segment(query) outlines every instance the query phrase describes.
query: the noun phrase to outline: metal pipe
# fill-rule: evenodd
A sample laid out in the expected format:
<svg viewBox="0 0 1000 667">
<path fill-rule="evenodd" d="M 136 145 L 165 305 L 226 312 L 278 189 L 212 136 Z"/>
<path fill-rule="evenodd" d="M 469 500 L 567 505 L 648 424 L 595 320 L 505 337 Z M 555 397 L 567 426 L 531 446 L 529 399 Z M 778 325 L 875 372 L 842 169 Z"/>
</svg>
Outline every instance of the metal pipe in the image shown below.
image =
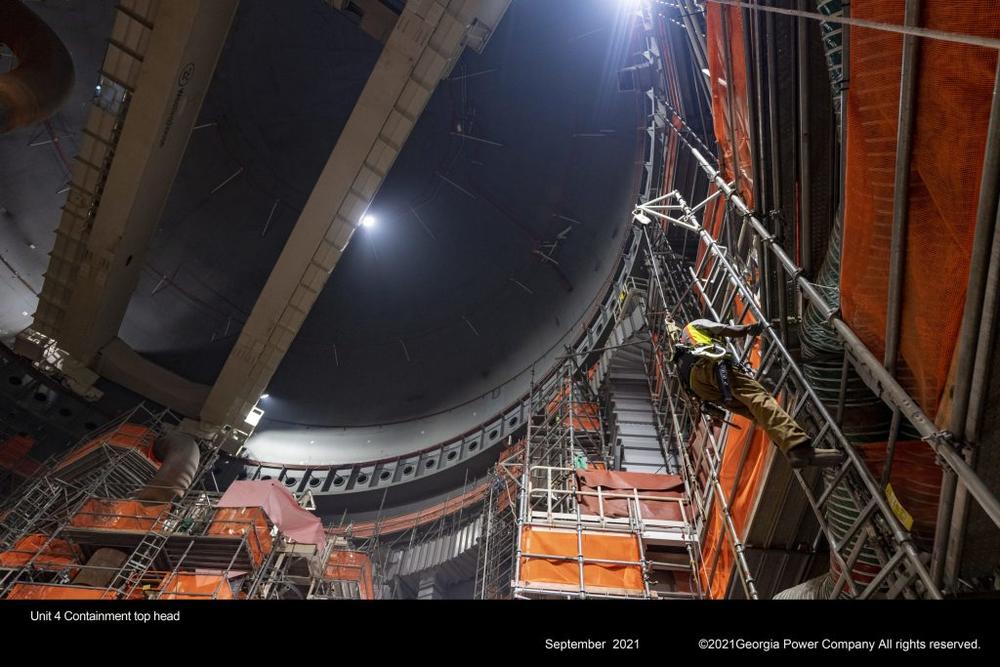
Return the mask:
<svg viewBox="0 0 1000 667">
<path fill-rule="evenodd" d="M 981 177 L 975 231 L 968 275 L 968 284 L 958 345 L 955 387 L 950 427 L 953 433 L 959 436 L 964 435 L 975 354 L 975 345 L 978 341 L 978 328 L 982 315 L 989 256 L 996 224 L 998 194 L 1000 194 L 1000 59 L 998 59 Z"/>
<path fill-rule="evenodd" d="M 75 76 L 72 58 L 65 46 L 53 30 L 39 17 L 18 0 L 6 0 L 0 3 L 0 43 L 5 43 L 18 58 L 18 67 L 0 76 L 0 133 L 35 123 L 51 116 L 63 105 L 72 89 Z"/>
<path fill-rule="evenodd" d="M 779 132 L 778 111 L 775 28 L 773 15 L 767 14 L 765 18 L 765 39 L 767 46 L 766 62 L 767 66 L 769 127 L 768 132 L 770 139 L 771 197 L 766 210 L 775 210 L 781 208 L 780 171 L 778 136 Z M 777 279 L 777 286 L 772 285 L 771 259 L 766 251 L 763 255 L 763 290 L 768 296 L 765 313 L 769 318 L 774 316 L 772 305 L 777 305 L 780 331 L 784 340 L 788 340 L 785 297 L 785 284 L 784 275 L 780 266 L 774 267 L 774 274 Z M 775 286 L 774 299 L 772 302 L 772 290 Z"/>
<path fill-rule="evenodd" d="M 1000 59 L 998 61 L 995 77 L 978 200 L 976 223 L 970 260 L 965 302 L 958 343 L 954 389 L 949 426 L 956 437 L 965 438 L 972 380 L 983 311 L 989 257 L 996 225 L 998 191 L 1000 191 Z M 931 567 L 934 582 L 940 585 L 947 557 L 948 537 L 951 533 L 957 481 L 951 471 L 945 470 L 943 474 Z M 962 463 L 972 470 L 962 458 Z"/>
<path fill-rule="evenodd" d="M 754 71 L 754 55 L 757 50 L 757 45 L 752 32 L 751 12 L 747 9 L 741 9 L 744 47 L 752 53 L 751 58 L 745 58 L 745 73 L 748 91 L 747 100 L 748 121 L 750 137 L 750 161 L 754 198 L 755 202 L 760 202 L 762 194 L 761 176 L 762 166 L 760 161 L 761 153 L 761 139 L 758 124 L 758 116 L 760 115 L 759 98 L 760 87 L 758 81 L 758 71 Z M 732 244 L 734 251 L 738 252 L 739 247 Z"/>
<path fill-rule="evenodd" d="M 799 221 L 800 263 L 805 273 L 811 275 L 812 238 L 811 233 L 811 189 L 810 166 L 809 117 L 809 93 L 807 35 L 807 24 L 805 18 L 799 17 L 797 23 L 798 108 L 799 124 Z M 799 9 L 805 9 L 806 0 L 799 0 Z"/>
<path fill-rule="evenodd" d="M 988 403 L 988 388 L 1000 297 L 1000 235 L 994 231 L 992 247 L 987 274 L 973 370 L 969 396 L 968 410 L 965 425 L 966 438 L 971 442 L 978 442 L 983 410 Z M 960 484 L 956 489 L 951 529 L 944 556 L 944 581 L 955 582 L 959 573 L 969 509 L 967 488 Z M 972 449 L 967 459 L 974 468 L 976 451 Z M 1000 224 L 1000 210 L 998 210 L 995 225 Z"/>
<path fill-rule="evenodd" d="M 739 148 L 736 138 L 736 119 L 734 107 L 735 85 L 732 64 L 732 48 L 729 24 L 729 12 L 724 10 L 721 15 L 721 23 L 723 35 L 723 40 L 725 47 L 723 51 L 726 82 L 726 112 L 728 120 L 728 132 L 732 155 L 731 165 L 733 172 L 733 177 L 736 191 L 741 192 L 741 181 L 740 174 L 741 170 Z M 724 152 L 720 150 L 720 157 L 724 159 Z"/>
<path fill-rule="evenodd" d="M 906 35 L 903 42 L 896 147 L 893 204 L 893 216 L 891 240 L 884 364 L 889 372 L 895 374 L 898 354 L 900 317 L 901 313 L 909 198 L 909 179 L 912 150 L 912 125 L 916 87 L 915 64 L 920 45 L 914 36 Z M 920 0 L 906 0 L 904 21 L 906 25 L 917 25 L 920 13 Z"/>
<path fill-rule="evenodd" d="M 992 248 L 986 280 L 978 340 L 970 390 L 970 395 L 965 430 L 968 440 L 978 443 L 980 424 L 986 403 L 992 354 L 996 331 L 998 315 L 1000 308 L 1000 234 L 994 233 Z M 995 227 L 1000 227 L 1000 205 L 996 215 Z"/>
</svg>

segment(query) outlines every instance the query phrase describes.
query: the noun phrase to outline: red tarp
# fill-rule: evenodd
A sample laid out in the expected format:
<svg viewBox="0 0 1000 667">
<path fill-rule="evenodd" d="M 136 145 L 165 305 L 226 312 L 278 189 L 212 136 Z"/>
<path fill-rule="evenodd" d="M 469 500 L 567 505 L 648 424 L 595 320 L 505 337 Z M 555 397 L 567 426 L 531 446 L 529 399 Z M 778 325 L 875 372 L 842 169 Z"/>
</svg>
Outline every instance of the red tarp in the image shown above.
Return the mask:
<svg viewBox="0 0 1000 667">
<path fill-rule="evenodd" d="M 320 519 L 310 512 L 302 508 L 291 494 L 280 484 L 272 479 L 258 481 L 239 481 L 232 483 L 217 505 L 218 508 L 261 507 L 271 521 L 287 537 L 298 543 L 315 544 L 320 552 L 325 548 L 325 536 Z"/>
<path fill-rule="evenodd" d="M 683 520 L 677 499 L 683 498 L 683 482 L 679 476 L 674 475 L 586 469 L 577 471 L 578 488 L 582 491 L 595 492 L 600 488 L 601 493 L 638 495 L 646 497 L 654 496 L 665 500 L 646 499 L 637 501 L 643 519 Z M 600 499 L 596 496 L 580 494 L 579 501 L 586 512 L 592 514 L 600 514 L 600 504 L 603 499 L 603 515 L 607 517 L 629 517 L 629 500 L 624 498 Z"/>
</svg>

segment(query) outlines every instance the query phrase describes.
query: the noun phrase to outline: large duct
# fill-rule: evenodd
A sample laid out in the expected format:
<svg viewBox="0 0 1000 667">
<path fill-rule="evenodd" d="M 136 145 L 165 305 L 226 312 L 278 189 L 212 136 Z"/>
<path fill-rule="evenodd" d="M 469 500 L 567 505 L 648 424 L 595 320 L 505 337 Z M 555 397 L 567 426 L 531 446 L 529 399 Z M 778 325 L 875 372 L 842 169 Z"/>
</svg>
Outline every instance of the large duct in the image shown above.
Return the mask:
<svg viewBox="0 0 1000 667">
<path fill-rule="evenodd" d="M 197 443 L 191 435 L 175 431 L 159 437 L 154 443 L 153 454 L 162 461 L 158 471 L 135 496 L 136 500 L 155 502 L 170 502 L 185 492 L 194 480 L 200 460 L 200 451 Z M 96 550 L 72 582 L 75 585 L 103 588 L 109 585 L 117 572 L 127 560 L 129 554 L 115 549 L 103 548 Z"/>
<path fill-rule="evenodd" d="M 74 82 L 74 70 L 72 58 L 65 46 L 53 30 L 19 0 L 3 0 L 0 4 L 0 43 L 6 44 L 18 59 L 18 67 L 0 76 L 0 134 L 47 118 L 57 111 L 68 97 Z"/>
<path fill-rule="evenodd" d="M 153 454 L 162 461 L 161 465 L 157 473 L 135 496 L 139 501 L 170 502 L 184 493 L 193 481 L 200 461 L 200 453 L 198 445 L 191 435 L 175 431 L 162 436 L 154 442 Z"/>
</svg>

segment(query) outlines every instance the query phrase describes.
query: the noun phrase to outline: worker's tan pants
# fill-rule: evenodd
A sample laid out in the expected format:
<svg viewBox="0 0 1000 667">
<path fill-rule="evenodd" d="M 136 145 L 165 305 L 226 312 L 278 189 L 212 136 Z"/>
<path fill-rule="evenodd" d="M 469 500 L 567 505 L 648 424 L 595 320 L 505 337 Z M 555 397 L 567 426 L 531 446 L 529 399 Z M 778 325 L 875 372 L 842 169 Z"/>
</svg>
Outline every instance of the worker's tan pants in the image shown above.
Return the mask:
<svg viewBox="0 0 1000 667">
<path fill-rule="evenodd" d="M 784 452 L 807 441 L 810 437 L 802 428 L 755 379 L 737 370 L 733 369 L 729 372 L 732 396 L 738 404 L 724 406 L 732 412 L 747 418 L 764 428 L 771 440 Z M 704 400 L 721 404 L 722 396 L 719 387 L 714 360 L 703 358 L 696 361 L 691 370 L 690 384 L 693 391 Z"/>
</svg>

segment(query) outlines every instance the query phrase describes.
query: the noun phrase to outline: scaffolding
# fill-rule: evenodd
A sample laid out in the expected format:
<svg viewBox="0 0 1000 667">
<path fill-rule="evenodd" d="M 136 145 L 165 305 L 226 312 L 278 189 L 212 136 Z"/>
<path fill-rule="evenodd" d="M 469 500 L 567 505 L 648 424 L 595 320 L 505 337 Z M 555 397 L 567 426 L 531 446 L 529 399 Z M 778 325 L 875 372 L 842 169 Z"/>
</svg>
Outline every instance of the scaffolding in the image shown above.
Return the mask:
<svg viewBox="0 0 1000 667">
<path fill-rule="evenodd" d="M 301 542 L 287 536 L 262 505 L 234 507 L 225 502 L 212 473 L 220 448 L 212 441 L 198 441 L 199 463 L 191 484 L 171 501 L 153 501 L 136 498 L 136 491 L 149 488 L 159 464 L 153 453 L 153 442 L 177 423 L 169 412 L 152 412 L 142 405 L 81 440 L 78 445 L 36 477 L 3 510 L 0 531 L 0 599 L 199 599 L 374 598 L 373 563 L 366 550 L 351 540 L 329 534 L 324 545 Z"/>
<path fill-rule="evenodd" d="M 570 350 L 563 362 L 544 382 L 533 386 L 529 399 L 530 417 L 524 442 L 503 452 L 491 475 L 476 583 L 477 599 L 577 598 L 678 598 L 701 597 L 695 573 L 698 535 L 687 492 L 646 491 L 644 484 L 664 489 L 682 485 L 679 476 L 614 471 L 615 459 L 607 436 L 602 396 L 598 392 L 601 376 L 600 363 L 594 362 L 586 371 L 579 361 L 593 353 L 613 351 L 614 345 L 581 353 Z M 626 279 L 610 303 L 612 323 L 620 323 L 632 310 L 637 285 Z"/>
<path fill-rule="evenodd" d="M 642 208 L 666 224 L 646 226 L 644 233 L 662 310 L 685 322 L 703 315 L 717 321 L 758 321 L 766 324 L 758 348 L 751 340 L 739 347 L 728 341 L 730 355 L 741 362 L 748 361 L 752 351 L 760 356 L 752 374 L 781 399 L 788 413 L 812 433 L 815 446 L 839 448 L 848 454 L 843 465 L 825 479 L 825 488 L 816 491 L 814 482 L 798 470 L 793 472 L 827 540 L 836 577 L 829 596 L 935 598 L 942 596 L 932 581 L 925 565 L 929 557 L 918 550 L 864 461 L 840 430 L 839 421 L 821 401 L 774 328 L 764 316 L 752 277 L 760 275 L 760 247 L 747 216 L 727 215 L 723 218 L 724 229 L 716 236 L 736 240 L 730 247 L 723 246 L 700 224 L 698 214 L 708 201 L 691 208 L 676 191 L 665 195 L 662 202 Z M 672 223 L 697 235 L 703 252 L 694 267 L 675 254 L 664 231 Z M 836 524 L 828 508 L 835 493 L 847 493 L 862 511 L 846 529 Z M 678 435 L 692 432 L 696 422 L 688 407 L 679 404 L 677 391 L 665 391 L 672 422 L 678 422 Z M 865 548 L 877 554 L 878 567 L 862 588 L 851 574 Z M 719 483 L 717 464 L 710 466 L 713 486 L 732 538 L 736 537 L 726 503 L 731 501 L 735 488 L 726 492 Z M 738 571 L 746 591 L 754 598 L 753 578 L 744 558 L 737 558 Z M 713 460 L 713 452 L 732 425 L 725 423 L 704 453 Z M 672 347 L 668 336 L 660 336 L 661 359 L 672 359 Z"/>
</svg>

